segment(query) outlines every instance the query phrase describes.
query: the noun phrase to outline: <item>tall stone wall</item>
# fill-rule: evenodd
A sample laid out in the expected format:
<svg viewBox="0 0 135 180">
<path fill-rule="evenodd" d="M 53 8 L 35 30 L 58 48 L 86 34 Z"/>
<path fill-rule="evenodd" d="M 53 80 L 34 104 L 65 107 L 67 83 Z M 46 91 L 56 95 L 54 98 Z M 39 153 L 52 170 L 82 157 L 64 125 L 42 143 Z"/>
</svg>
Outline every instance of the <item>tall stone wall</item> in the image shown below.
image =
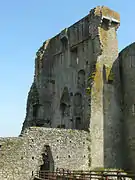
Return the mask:
<svg viewBox="0 0 135 180">
<path fill-rule="evenodd" d="M 93 55 L 93 43 L 90 36 L 89 31 L 89 24 L 92 16 L 88 15 L 70 27 L 65 29 L 59 34 L 44 43 L 37 53 L 37 56 L 35 62 L 35 73 L 34 82 L 29 93 L 27 107 L 26 119 L 24 123 L 23 129 L 30 126 L 40 126 L 56 128 L 83 129 L 85 130 L 89 128 L 90 104 L 89 100 L 86 94 L 87 80 L 94 62 Z M 90 33 L 94 34 L 94 30 Z"/>
<path fill-rule="evenodd" d="M 51 162 L 51 166 L 50 170 L 53 171 L 57 168 L 62 168 L 72 170 L 89 170 L 90 168 L 89 164 L 90 160 L 90 155 L 89 146 L 90 142 L 88 133 L 84 131 L 70 130 L 64 130 L 45 128 L 38 128 L 34 127 L 26 130 L 22 137 L 14 138 L 1 138 L 0 141 L 0 180 L 29 180 L 36 171 L 40 170 L 40 168 L 43 163 L 42 154 L 45 153 L 44 150 L 45 146 L 48 146 L 50 149 Z"/>
<path fill-rule="evenodd" d="M 123 160 L 122 151 L 122 123 L 121 118 L 122 120 L 121 101 L 121 90 L 120 75 L 119 70 L 118 51 L 118 47 L 117 36 L 116 32 L 118 27 L 119 27 L 120 20 L 118 14 L 116 17 L 113 13 L 112 17 L 113 20 L 107 23 L 103 18 L 103 24 L 101 28 L 100 29 L 100 37 L 103 48 L 103 52 L 99 60 L 99 64 L 102 64 L 102 68 L 103 96 L 103 113 L 104 123 L 103 127 L 104 139 L 103 145 L 104 143 L 104 167 L 108 168 L 110 167 L 117 168 L 121 168 L 122 166 L 122 158 Z M 108 16 L 109 18 L 109 14 L 108 12 Z"/>
<path fill-rule="evenodd" d="M 122 139 L 121 137 L 122 125 L 121 118 L 122 120 L 121 105 L 121 91 L 119 73 L 119 63 L 117 59 L 118 55 L 118 48 L 116 31 L 119 26 L 120 22 L 119 14 L 104 6 L 102 7 L 97 7 L 91 11 L 88 15 L 70 27 L 65 29 L 59 34 L 44 43 L 37 53 L 37 56 L 35 62 L 35 73 L 34 82 L 30 91 L 28 98 L 26 118 L 23 126 L 23 130 L 27 127 L 33 126 L 70 129 L 77 129 L 90 131 L 91 137 L 91 151 L 92 155 L 91 164 L 92 167 L 120 167 L 122 163 L 121 156 Z"/>
<path fill-rule="evenodd" d="M 124 168 L 129 169 L 134 171 L 135 163 L 135 98 L 134 94 L 135 90 L 135 43 L 132 44 L 124 49 L 119 55 L 121 75 L 122 92 L 123 98 L 123 112 L 124 126 L 123 141 L 125 145 L 124 150 L 125 159 Z"/>
<path fill-rule="evenodd" d="M 93 80 L 93 84 L 91 88 L 91 117 L 90 122 L 91 144 L 91 148 L 92 160 L 91 167 L 97 167 L 116 168 L 121 167 L 122 162 L 121 161 L 121 141 L 122 143 L 121 134 L 121 104 L 120 91 L 119 64 L 117 59 L 118 57 L 118 45 L 117 40 L 116 31 L 120 23 L 120 19 L 119 14 L 105 7 L 97 8 L 96 7 L 95 11 L 91 11 L 93 19 L 92 18 L 91 29 L 94 25 L 95 32 L 92 37 L 94 47 L 95 69 L 93 75 L 94 76 Z"/>
<path fill-rule="evenodd" d="M 112 63 L 116 59 L 118 52 L 116 37 L 116 30 L 119 23 L 119 15 L 115 12 L 106 7 L 98 7 L 94 9 L 85 17 L 68 28 L 64 29 L 61 33 L 43 43 L 42 47 L 38 50 L 35 62 L 35 71 L 34 82 L 29 93 L 28 98 L 26 118 L 22 129 L 32 126 L 73 129 L 79 129 L 88 130 L 90 127 L 91 110 L 95 112 L 93 104 L 91 101 L 91 92 L 88 96 L 87 89 L 92 89 L 94 78 L 90 78 L 95 70 L 96 64 L 99 60 L 98 66 L 102 66 L 105 62 L 111 70 Z M 96 93 L 96 96 L 103 97 L 100 93 L 102 90 L 102 85 L 98 83 L 100 92 Z M 96 103 L 96 107 L 103 107 L 103 103 Z M 99 120 L 99 117 L 94 118 Z"/>
<path fill-rule="evenodd" d="M 75 170 L 88 170 L 91 168 L 103 167 L 108 168 L 120 168 L 125 167 L 123 163 L 123 157 L 127 155 L 127 160 L 132 167 L 135 161 L 131 160 L 134 156 L 134 130 L 132 125 L 134 110 L 134 100 L 130 94 L 134 89 L 134 85 L 130 83 L 133 78 L 134 72 L 129 69 L 126 58 L 129 59 L 131 50 L 122 52 L 118 59 L 118 48 L 116 32 L 120 22 L 119 14 L 104 6 L 98 7 L 90 11 L 88 15 L 70 27 L 65 29 L 59 34 L 43 43 L 42 47 L 37 51 L 35 62 L 35 71 L 34 80 L 29 93 L 27 102 L 26 117 L 23 126 L 21 136 L 17 138 L 7 138 L 0 139 L 0 146 L 1 150 L 0 157 L 0 178 L 13 180 L 30 179 L 33 173 L 37 170 L 44 168 L 45 164 L 44 158 L 49 151 L 50 165 L 49 170 L 53 172 L 57 168 L 61 168 Z M 132 60 L 132 66 L 135 66 Z M 130 111 L 132 106 L 132 114 Z"/>
</svg>

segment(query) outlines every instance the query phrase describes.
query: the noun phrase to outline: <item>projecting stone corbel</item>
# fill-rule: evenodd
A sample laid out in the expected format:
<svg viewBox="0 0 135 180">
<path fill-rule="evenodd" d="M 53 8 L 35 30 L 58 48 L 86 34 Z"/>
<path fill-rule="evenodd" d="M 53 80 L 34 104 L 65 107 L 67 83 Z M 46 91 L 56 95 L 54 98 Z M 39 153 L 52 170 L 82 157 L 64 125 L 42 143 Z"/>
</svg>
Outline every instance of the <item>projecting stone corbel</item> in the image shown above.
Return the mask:
<svg viewBox="0 0 135 180">
<path fill-rule="evenodd" d="M 106 25 L 109 29 L 110 27 L 115 26 L 116 30 L 119 26 L 120 25 L 120 21 L 112 17 L 106 16 L 102 16 L 101 21 L 101 23 L 107 24 Z"/>
</svg>

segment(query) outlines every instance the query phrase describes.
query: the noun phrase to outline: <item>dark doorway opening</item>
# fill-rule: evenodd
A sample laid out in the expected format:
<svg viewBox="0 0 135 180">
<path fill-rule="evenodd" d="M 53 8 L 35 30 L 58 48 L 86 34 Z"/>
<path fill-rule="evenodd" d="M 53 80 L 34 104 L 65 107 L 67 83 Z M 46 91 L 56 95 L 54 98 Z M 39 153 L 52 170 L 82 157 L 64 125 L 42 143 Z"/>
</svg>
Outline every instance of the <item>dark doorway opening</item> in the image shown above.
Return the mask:
<svg viewBox="0 0 135 180">
<path fill-rule="evenodd" d="M 45 145 L 43 150 L 42 157 L 43 163 L 40 167 L 40 173 L 39 174 L 40 178 L 44 178 L 42 176 L 45 174 L 47 175 L 45 176 L 49 175 L 47 173 L 49 172 L 53 172 L 54 170 L 54 163 L 50 147 L 49 145 Z M 45 173 L 43 172 L 47 172 Z"/>
</svg>

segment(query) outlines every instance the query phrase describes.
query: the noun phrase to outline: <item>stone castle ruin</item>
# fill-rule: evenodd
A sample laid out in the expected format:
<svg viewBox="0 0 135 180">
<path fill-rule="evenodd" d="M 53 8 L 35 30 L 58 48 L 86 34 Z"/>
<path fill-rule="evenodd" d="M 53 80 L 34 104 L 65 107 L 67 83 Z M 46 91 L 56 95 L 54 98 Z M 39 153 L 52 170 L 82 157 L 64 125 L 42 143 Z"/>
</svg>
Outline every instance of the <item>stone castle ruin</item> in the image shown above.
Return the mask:
<svg viewBox="0 0 135 180">
<path fill-rule="evenodd" d="M 30 89 L 27 102 L 26 117 L 22 127 L 22 131 L 19 137 L 5 138 L 0 138 L 0 180 L 31 180 L 34 172 L 42 170 L 53 171 L 62 168 L 72 170 L 79 170 L 88 171 L 92 169 L 101 167 L 106 168 L 129 170 L 134 170 L 135 166 L 135 99 L 133 95 L 135 91 L 135 42 L 118 54 L 118 49 L 117 36 L 116 32 L 120 24 L 120 18 L 119 14 L 103 6 L 92 9 L 88 15 L 76 23 L 60 32 L 59 34 L 43 43 L 42 47 L 38 50 L 35 60 L 35 71 L 33 83 Z"/>
</svg>

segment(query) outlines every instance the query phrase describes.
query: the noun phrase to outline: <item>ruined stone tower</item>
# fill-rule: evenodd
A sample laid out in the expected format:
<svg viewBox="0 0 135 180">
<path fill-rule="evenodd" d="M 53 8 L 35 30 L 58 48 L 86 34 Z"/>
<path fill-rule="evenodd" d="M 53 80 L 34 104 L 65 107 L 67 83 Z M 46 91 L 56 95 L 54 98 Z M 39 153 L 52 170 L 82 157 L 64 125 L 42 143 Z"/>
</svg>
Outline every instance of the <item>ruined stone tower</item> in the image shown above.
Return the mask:
<svg viewBox="0 0 135 180">
<path fill-rule="evenodd" d="M 119 125 L 120 118 L 120 110 L 118 94 L 116 94 L 119 75 L 117 73 L 117 82 L 115 81 L 116 77 L 112 77 L 113 72 L 112 67 L 118 56 L 118 48 L 116 35 L 116 31 L 120 23 L 120 17 L 117 13 L 105 7 L 98 7 L 90 11 L 88 15 L 70 27 L 63 30 L 62 32 L 51 39 L 45 41 L 37 53 L 35 64 L 35 74 L 34 81 L 28 96 L 27 111 L 25 122 L 24 121 L 23 129 L 33 126 L 44 127 L 57 128 L 74 129 L 90 131 L 91 135 L 91 152 L 93 157 L 97 154 L 97 158 L 92 159 L 92 164 L 95 166 L 99 165 L 104 166 L 104 160 L 109 167 L 113 161 L 116 164 L 115 160 L 117 155 L 117 151 L 110 142 L 110 137 L 113 141 L 110 128 L 114 128 L 114 136 L 119 130 L 119 126 L 117 128 L 117 122 Z M 110 156 L 110 160 L 107 159 L 111 150 L 114 156 Z M 120 138 L 116 145 L 120 146 Z M 104 151 L 106 155 L 103 157 Z M 105 146 L 104 142 L 108 143 Z M 106 133 L 108 134 L 106 138 Z"/>
<path fill-rule="evenodd" d="M 120 19 L 119 14 L 103 6 L 92 9 L 88 15 L 70 27 L 65 29 L 54 37 L 44 42 L 42 46 L 38 51 L 36 55 L 34 80 L 28 95 L 26 115 L 21 134 L 18 138 L 0 138 L 0 145 L 1 150 L 0 157 L 0 177 L 3 180 L 12 179 L 13 173 L 16 180 L 24 179 L 29 180 L 35 171 L 45 170 L 54 171 L 58 168 L 74 170 L 88 170 L 99 167 L 119 169 L 134 169 L 135 165 L 134 156 L 134 139 L 135 135 L 134 130 L 135 101 L 130 92 L 135 90 L 134 84 L 130 81 L 135 82 L 134 73 L 133 69 L 130 71 L 127 60 L 131 61 L 130 66 L 134 67 L 134 44 L 124 50 L 118 55 L 118 48 L 116 32 L 120 24 Z"/>
</svg>

